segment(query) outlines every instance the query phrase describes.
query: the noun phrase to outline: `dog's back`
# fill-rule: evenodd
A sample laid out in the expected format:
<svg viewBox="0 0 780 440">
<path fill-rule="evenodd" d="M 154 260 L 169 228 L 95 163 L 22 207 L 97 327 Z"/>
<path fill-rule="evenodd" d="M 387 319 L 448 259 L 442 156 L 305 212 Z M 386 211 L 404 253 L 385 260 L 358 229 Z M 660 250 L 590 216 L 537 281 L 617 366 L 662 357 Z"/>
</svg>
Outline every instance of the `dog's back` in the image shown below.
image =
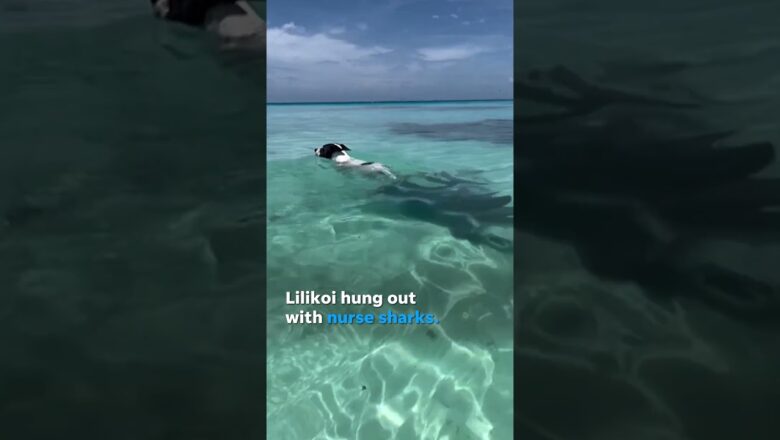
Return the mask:
<svg viewBox="0 0 780 440">
<path fill-rule="evenodd" d="M 364 172 L 381 174 L 396 180 L 396 176 L 392 173 L 388 167 L 380 163 L 374 162 L 369 162 L 351 157 L 348 152 L 351 151 L 346 145 L 342 144 L 329 143 L 314 149 L 315 156 L 331 160 L 339 166 L 354 168 Z"/>
</svg>

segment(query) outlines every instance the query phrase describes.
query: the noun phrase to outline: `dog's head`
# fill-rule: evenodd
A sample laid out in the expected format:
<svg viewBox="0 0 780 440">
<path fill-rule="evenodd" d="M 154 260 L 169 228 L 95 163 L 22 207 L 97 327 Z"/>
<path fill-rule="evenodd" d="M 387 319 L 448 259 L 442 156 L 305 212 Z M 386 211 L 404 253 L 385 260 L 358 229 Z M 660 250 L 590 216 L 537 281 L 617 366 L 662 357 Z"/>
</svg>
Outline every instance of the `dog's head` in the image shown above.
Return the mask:
<svg viewBox="0 0 780 440">
<path fill-rule="evenodd" d="M 338 144 L 330 143 L 314 149 L 314 154 L 319 157 L 328 159 L 332 159 L 334 156 L 345 153 L 347 151 L 351 151 L 347 146 L 343 144 Z"/>
</svg>

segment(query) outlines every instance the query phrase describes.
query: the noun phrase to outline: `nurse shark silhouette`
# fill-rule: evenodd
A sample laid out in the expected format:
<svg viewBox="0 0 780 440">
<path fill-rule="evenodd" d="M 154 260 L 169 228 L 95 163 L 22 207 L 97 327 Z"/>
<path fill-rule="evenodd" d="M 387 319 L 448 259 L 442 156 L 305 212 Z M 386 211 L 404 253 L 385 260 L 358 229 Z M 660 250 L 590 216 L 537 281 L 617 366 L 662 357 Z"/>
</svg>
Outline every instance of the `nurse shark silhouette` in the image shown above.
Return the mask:
<svg viewBox="0 0 780 440">
<path fill-rule="evenodd" d="M 512 197 L 507 195 L 498 195 L 485 189 L 486 181 L 478 180 L 478 175 L 471 179 L 455 176 L 447 172 L 415 174 L 401 177 L 396 183 L 380 186 L 375 192 L 380 196 L 377 201 L 368 202 L 363 208 L 369 211 L 386 214 L 391 213 L 399 214 L 410 219 L 432 223 L 447 228 L 453 237 L 470 241 L 478 245 L 485 245 L 504 252 L 512 252 L 512 241 L 488 231 L 490 226 L 511 226 L 513 222 Z"/>
</svg>

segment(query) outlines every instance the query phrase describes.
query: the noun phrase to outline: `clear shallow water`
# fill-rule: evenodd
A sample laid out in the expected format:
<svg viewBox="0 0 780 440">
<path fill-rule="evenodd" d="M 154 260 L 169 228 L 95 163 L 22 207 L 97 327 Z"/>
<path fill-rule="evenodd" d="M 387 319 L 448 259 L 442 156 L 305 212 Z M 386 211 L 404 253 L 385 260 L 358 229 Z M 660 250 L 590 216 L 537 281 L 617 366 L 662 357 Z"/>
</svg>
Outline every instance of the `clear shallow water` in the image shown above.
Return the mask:
<svg viewBox="0 0 780 440">
<path fill-rule="evenodd" d="M 445 171 L 480 183 L 479 190 L 512 195 L 512 145 L 480 130 L 511 136 L 512 102 L 488 101 L 482 102 L 268 105 L 268 201 L 268 439 L 440 439 L 512 439 L 512 252 L 454 237 L 452 225 L 433 218 L 408 217 L 392 200 L 375 192 L 388 182 L 336 170 L 329 162 L 314 157 L 312 149 L 330 141 L 348 144 L 356 158 L 385 163 L 401 178 Z M 435 313 L 442 323 L 434 326 L 291 326 L 284 321 L 284 313 L 302 309 L 284 304 L 284 292 L 288 290 L 346 291 L 360 293 L 418 293 L 418 310 Z M 511 238 L 511 225 L 484 222 L 490 233 Z M 453 198 L 453 193 L 443 191 L 436 196 Z M 319 308 L 331 312 L 340 307 Z"/>
</svg>

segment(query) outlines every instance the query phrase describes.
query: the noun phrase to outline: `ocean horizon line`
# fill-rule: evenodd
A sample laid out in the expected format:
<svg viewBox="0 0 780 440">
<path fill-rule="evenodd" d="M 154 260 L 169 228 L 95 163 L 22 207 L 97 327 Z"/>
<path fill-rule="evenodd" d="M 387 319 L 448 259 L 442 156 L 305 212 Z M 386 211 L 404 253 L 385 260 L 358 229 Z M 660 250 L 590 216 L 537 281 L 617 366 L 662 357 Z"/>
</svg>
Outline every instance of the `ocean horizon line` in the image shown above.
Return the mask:
<svg viewBox="0 0 780 440">
<path fill-rule="evenodd" d="M 505 102 L 514 101 L 514 98 L 506 98 L 494 99 L 489 98 L 485 99 L 455 99 L 433 100 L 387 100 L 365 101 L 311 101 L 289 102 L 267 102 L 267 105 L 339 105 L 362 104 L 423 104 L 427 103 L 431 104 L 436 103 L 463 103 L 486 102 Z"/>
</svg>

